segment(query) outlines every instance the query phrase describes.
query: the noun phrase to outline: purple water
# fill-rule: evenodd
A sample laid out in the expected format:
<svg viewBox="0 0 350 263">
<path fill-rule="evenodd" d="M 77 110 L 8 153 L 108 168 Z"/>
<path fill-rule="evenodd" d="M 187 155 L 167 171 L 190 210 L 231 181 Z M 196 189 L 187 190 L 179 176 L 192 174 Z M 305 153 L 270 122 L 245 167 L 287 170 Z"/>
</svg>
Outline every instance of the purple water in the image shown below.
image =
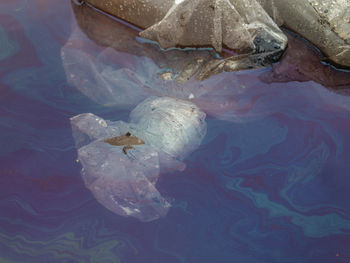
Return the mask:
<svg viewBox="0 0 350 263">
<path fill-rule="evenodd" d="M 2 0 L 0 4 L 0 255 L 0 262 L 96 262 L 157 263 L 170 262 L 209 263 L 213 262 L 270 263 L 317 263 L 350 262 L 350 121 L 350 97 L 346 94 L 350 81 L 349 73 L 337 71 L 319 62 L 318 54 L 302 41 L 291 37 L 290 48 L 283 61 L 271 69 L 217 75 L 198 86 L 190 83 L 182 91 L 165 89 L 167 95 L 194 93 L 194 102 L 207 113 L 208 132 L 201 146 L 185 160 L 186 171 L 161 174 L 156 188 L 171 202 L 172 207 L 166 217 L 149 223 L 142 223 L 135 219 L 122 217 L 114 214 L 99 204 L 85 187 L 80 175 L 81 166 L 76 161 L 77 155 L 72 136 L 69 118 L 81 113 L 90 112 L 109 120 L 125 120 L 134 106 L 103 105 L 83 94 L 81 87 L 68 84 L 60 52 L 74 32 L 80 31 L 72 52 L 83 51 L 94 59 L 94 54 L 106 51 L 103 61 L 112 65 L 123 65 L 148 78 L 150 69 L 144 66 L 144 58 L 136 48 L 140 45 L 131 46 L 122 51 L 105 50 L 103 46 L 85 35 L 76 24 L 70 1 L 36 0 Z M 151 95 L 162 93 L 160 84 L 151 78 L 156 89 L 150 91 Z"/>
</svg>

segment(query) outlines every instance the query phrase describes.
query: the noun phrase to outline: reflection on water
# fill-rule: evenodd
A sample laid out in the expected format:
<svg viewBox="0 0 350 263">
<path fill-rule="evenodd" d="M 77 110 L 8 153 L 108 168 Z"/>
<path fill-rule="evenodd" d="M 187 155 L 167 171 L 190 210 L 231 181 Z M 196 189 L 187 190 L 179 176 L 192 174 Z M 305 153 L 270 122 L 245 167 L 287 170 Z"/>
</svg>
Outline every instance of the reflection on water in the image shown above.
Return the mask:
<svg viewBox="0 0 350 263">
<path fill-rule="evenodd" d="M 340 72 L 318 62 L 318 54 L 291 34 L 290 47 L 282 62 L 269 69 L 232 73 L 222 73 L 200 82 L 192 78 L 184 82 L 169 81 L 159 78 L 159 73 L 169 71 L 177 77 L 194 56 L 215 56 L 208 49 L 201 52 L 188 51 L 184 57 L 182 51 L 160 52 L 157 46 L 135 40 L 135 33 L 93 12 L 91 21 L 83 13 L 73 15 L 69 1 L 13 1 L 5 0 L 0 3 L 0 159 L 1 187 L 0 261 L 19 262 L 245 262 L 348 262 L 350 258 L 350 218 L 348 164 L 350 153 L 349 125 L 350 109 L 350 97 L 343 95 L 349 85 L 347 72 Z M 207 114 L 207 134 L 199 148 L 184 160 L 187 169 L 181 172 L 162 173 L 156 185 L 158 191 L 172 206 L 165 218 L 148 223 L 115 215 L 99 204 L 85 187 L 80 175 L 81 165 L 75 162 L 77 155 L 72 135 L 69 119 L 78 114 L 90 112 L 105 119 L 127 121 L 130 111 L 143 100 L 153 95 L 175 97 L 191 101 Z M 118 37 L 113 37 L 113 27 Z"/>
</svg>

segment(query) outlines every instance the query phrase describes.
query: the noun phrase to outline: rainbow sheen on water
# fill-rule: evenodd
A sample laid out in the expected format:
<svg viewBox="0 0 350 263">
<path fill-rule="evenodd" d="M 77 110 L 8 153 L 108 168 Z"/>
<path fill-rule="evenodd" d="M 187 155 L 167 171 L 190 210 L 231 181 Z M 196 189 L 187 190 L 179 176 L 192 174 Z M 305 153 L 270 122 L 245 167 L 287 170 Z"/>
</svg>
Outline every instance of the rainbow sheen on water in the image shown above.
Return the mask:
<svg viewBox="0 0 350 263">
<path fill-rule="evenodd" d="M 289 57 L 271 69 L 220 74 L 196 86 L 191 81 L 180 89 L 172 89 L 156 79 L 152 72 L 158 70 L 159 54 L 154 48 L 145 49 L 137 42 L 123 50 L 108 48 L 88 37 L 77 24 L 69 1 L 37 0 L 28 1 L 2 0 L 0 6 L 0 262 L 155 262 L 194 262 L 289 263 L 350 262 L 350 164 L 350 119 L 349 73 L 336 71 L 320 63 L 315 53 L 304 44 L 289 52 Z M 168 215 L 158 220 L 144 224 L 136 219 L 116 215 L 99 204 L 83 183 L 69 119 L 78 114 L 90 112 L 107 120 L 127 120 L 131 110 L 148 95 L 188 97 L 193 94 L 191 101 L 207 114 L 207 133 L 201 145 L 184 160 L 186 170 L 165 172 L 158 177 L 157 188 L 161 194 L 171 205 Z M 83 62 L 92 62 L 100 54 L 98 62 L 121 70 L 121 83 L 141 78 L 144 88 L 132 104 L 106 105 L 82 92 L 82 87 L 70 83 L 61 53 L 71 37 L 77 37 L 71 48 L 72 59 L 89 53 L 92 57 L 81 57 Z M 138 73 L 137 77 L 125 74 L 126 69 Z M 113 84 L 114 88 L 127 89 Z M 97 71 L 92 80 L 102 71 Z"/>
</svg>

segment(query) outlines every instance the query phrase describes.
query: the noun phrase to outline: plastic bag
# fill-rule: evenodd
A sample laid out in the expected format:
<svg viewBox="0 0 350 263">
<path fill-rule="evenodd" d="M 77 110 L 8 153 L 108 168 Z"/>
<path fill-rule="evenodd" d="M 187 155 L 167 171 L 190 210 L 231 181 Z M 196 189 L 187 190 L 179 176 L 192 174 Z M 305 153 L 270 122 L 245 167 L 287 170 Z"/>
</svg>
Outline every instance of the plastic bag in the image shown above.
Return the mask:
<svg viewBox="0 0 350 263">
<path fill-rule="evenodd" d="M 350 67 L 350 2 L 347 0 L 297 0 L 293 1 L 287 0 L 258 0 L 264 8 L 275 21 L 278 25 L 282 25 L 291 29 L 307 39 L 321 50 L 326 56 L 326 60 L 330 61 L 344 67 Z"/>
<path fill-rule="evenodd" d="M 224 59 L 207 64 L 207 74 L 201 76 L 211 75 L 215 72 L 231 71 L 263 67 L 275 62 L 279 59 L 287 45 L 287 38 L 256 0 L 235 1 L 231 0 L 190 0 L 176 1 L 172 0 L 158 1 L 135 0 L 131 1 L 115 0 L 110 1 L 104 0 L 87 0 L 88 3 L 104 11 L 122 19 L 145 30 L 139 34 L 143 37 L 158 42 L 162 48 L 179 47 L 213 47 L 217 52 L 221 52 L 224 46 L 240 54 L 248 55 L 243 57 L 235 57 Z"/>
<path fill-rule="evenodd" d="M 270 20 L 265 12 L 278 24 L 289 28 L 307 39 L 316 46 L 326 55 L 325 59 L 343 67 L 350 67 L 350 2 L 346 0 L 243 0 L 236 1 L 230 0 L 185 0 L 181 1 L 169 0 L 134 0 L 130 1 L 116 0 L 85 0 L 89 3 L 104 11 L 131 23 L 137 25 L 141 28 L 149 28 L 140 35 L 157 41 L 166 48 L 172 45 L 201 46 L 210 44 L 217 50 L 221 49 L 222 44 L 233 49 L 241 44 L 240 50 L 247 50 L 253 46 L 250 37 L 258 53 L 269 53 L 275 47 L 283 50 L 286 46 L 286 39 L 276 25 Z M 197 21 L 197 25 L 191 23 L 187 24 L 187 21 Z M 276 61 L 280 57 L 268 56 Z M 235 21 L 229 21 L 234 17 Z"/>
<path fill-rule="evenodd" d="M 170 170 L 184 170 L 185 166 L 181 161 L 199 146 L 206 133 L 205 114 L 190 102 L 167 97 L 159 98 L 152 97 L 139 104 L 131 113 L 129 123 L 121 121 L 113 122 L 105 120 L 91 113 L 81 114 L 70 119 L 78 153 L 78 159 L 83 167 L 82 176 L 86 186 L 101 204 L 118 215 L 135 217 L 142 221 L 152 221 L 165 215 L 170 207 L 169 203 L 159 192 L 155 187 L 160 173 Z M 133 147 L 124 153 L 123 146 L 111 145 L 104 140 L 130 133 L 145 141 L 143 145 L 129 145 Z"/>
</svg>

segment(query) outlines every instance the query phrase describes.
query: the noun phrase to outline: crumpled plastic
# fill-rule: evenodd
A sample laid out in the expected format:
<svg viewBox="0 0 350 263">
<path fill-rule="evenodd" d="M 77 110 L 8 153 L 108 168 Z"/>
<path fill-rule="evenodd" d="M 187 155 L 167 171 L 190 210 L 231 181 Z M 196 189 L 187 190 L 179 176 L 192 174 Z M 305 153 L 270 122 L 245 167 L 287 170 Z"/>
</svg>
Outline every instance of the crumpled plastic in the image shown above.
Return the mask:
<svg viewBox="0 0 350 263">
<path fill-rule="evenodd" d="M 191 76 L 193 68 L 198 68 L 195 62 L 210 59 L 212 53 L 207 50 L 170 50 L 162 53 L 155 45 L 135 40 L 136 34 L 131 30 L 124 30 L 122 25 L 91 9 L 83 6 L 79 10 L 87 13 L 77 12 L 78 22 L 88 37 L 100 46 L 93 45 L 77 27 L 62 50 L 62 59 L 69 83 L 98 103 L 124 109 L 129 109 L 151 95 L 176 97 L 190 100 L 208 114 L 220 119 L 232 121 L 245 121 L 268 114 L 275 105 L 266 98 L 259 103 L 272 88 L 262 89 L 253 75 L 223 73 L 199 82 L 189 78 L 186 83 L 178 85 L 177 80 Z M 156 187 L 157 179 L 161 173 L 174 169 L 183 170 L 185 165 L 180 161 L 199 146 L 202 137 L 193 136 L 188 134 L 198 134 L 195 129 L 186 130 L 186 126 L 180 127 L 176 134 L 183 136 L 183 141 L 177 141 L 171 130 L 177 127 L 164 125 L 162 134 L 157 133 L 158 121 L 150 122 L 147 116 L 154 114 L 150 105 L 154 98 L 150 98 L 146 107 L 137 106 L 130 116 L 130 122 L 109 122 L 91 114 L 82 114 L 72 119 L 72 126 L 80 161 L 84 168 L 82 175 L 85 183 L 99 202 L 112 211 L 120 215 L 134 217 L 144 221 L 150 221 L 165 215 L 171 205 L 160 193 Z M 124 155 L 121 148 L 109 145 L 102 139 L 124 134 L 129 131 L 146 140 L 147 144 L 137 146 Z M 174 111 L 177 107 L 173 105 L 168 111 L 160 111 L 154 121 L 168 115 L 176 119 L 183 114 L 180 120 L 186 119 L 186 111 L 177 117 Z M 156 131 L 148 134 L 140 130 L 140 124 Z M 305 55 L 296 63 L 304 63 Z M 165 109 L 169 105 L 165 102 L 161 109 Z M 291 75 L 287 64 L 286 72 Z M 310 72 L 317 74 L 317 68 Z M 201 123 L 194 121 L 195 126 Z M 114 168 L 122 167 L 121 171 Z M 112 162 L 116 166 L 109 166 Z M 251 89 L 255 86 L 260 88 Z M 149 146 L 150 141 L 153 146 Z"/>
<path fill-rule="evenodd" d="M 71 118 L 71 125 L 78 152 L 78 159 L 82 166 L 82 177 L 86 186 L 100 203 L 105 207 L 118 215 L 134 217 L 146 222 L 165 216 L 171 205 L 157 190 L 156 185 L 160 173 L 172 170 L 185 170 L 185 164 L 180 162 L 199 146 L 206 133 L 205 114 L 193 103 L 168 97 L 157 98 L 151 97 L 138 105 L 131 113 L 129 122 L 117 121 L 106 121 L 92 113 L 84 113 Z M 108 144 L 103 140 L 126 134 L 128 132 L 145 141 L 144 145 L 136 145 L 125 154 L 122 150 L 123 146 L 116 146 Z"/>
<path fill-rule="evenodd" d="M 208 78 L 198 82 L 195 76 L 191 77 L 197 69 L 199 75 L 204 74 L 205 63 L 214 57 L 213 51 L 205 50 L 180 50 L 174 49 L 164 52 L 151 43 L 146 43 L 137 38 L 137 32 L 97 11 L 84 5 L 80 7 L 72 6 L 79 25 L 72 24 L 72 33 L 66 44 L 62 49 L 62 62 L 65 70 L 68 83 L 95 102 L 99 104 L 117 109 L 130 111 L 139 103 L 150 96 L 168 96 L 191 101 L 209 115 L 219 119 L 240 122 L 245 122 L 267 113 L 263 109 L 253 112 L 249 110 L 254 103 L 256 97 L 263 96 L 259 74 L 264 74 L 263 78 L 267 83 L 279 81 L 304 81 L 313 80 L 336 89 L 349 87 L 349 73 L 338 71 L 320 63 L 317 53 L 311 53 L 305 42 L 295 36 L 290 35 L 289 47 L 280 63 L 274 65 L 271 70 L 262 69 L 233 74 L 227 73 L 212 75 Z M 251 100 L 247 100 L 247 94 L 253 94 Z M 299 44 L 295 44 L 296 37 Z"/>
<path fill-rule="evenodd" d="M 129 28 L 86 6 L 72 6 L 79 26 L 72 24 L 72 34 L 61 50 L 62 60 L 69 84 L 78 89 L 89 98 L 100 104 L 129 108 L 134 106 L 151 95 L 171 96 L 179 98 L 187 98 L 191 93 L 202 92 L 201 89 L 194 89 L 187 92 L 183 85 L 193 79 L 195 74 L 200 75 L 210 75 L 205 64 L 213 60 L 217 60 L 215 52 L 211 50 L 189 50 L 183 51 L 174 49 L 163 53 L 156 45 L 142 42 L 140 38 L 136 39 L 138 33 Z M 94 41 L 97 45 L 92 44 L 90 40 Z M 182 86 L 180 91 L 178 83 Z"/>
<path fill-rule="evenodd" d="M 206 100 L 209 96 L 210 103 L 202 103 L 201 107 L 214 106 L 219 111 L 232 107 L 235 102 L 230 99 L 233 93 L 240 92 L 232 86 L 241 86 L 239 75 L 229 74 L 216 74 L 223 70 L 222 61 L 229 62 L 224 59 L 218 58 L 213 50 L 203 49 L 196 50 L 190 49 L 182 50 L 174 49 L 164 52 L 152 43 L 146 43 L 137 37 L 137 33 L 124 25 L 115 21 L 85 5 L 72 7 L 79 27 L 73 22 L 71 35 L 61 51 L 62 60 L 68 83 L 76 88 L 92 100 L 100 104 L 130 110 L 136 105 L 151 95 L 162 96 L 168 96 L 196 101 L 197 105 L 202 102 L 197 99 Z M 225 86 L 229 86 L 232 91 L 226 90 Z M 228 81 L 236 83 L 230 86 Z M 217 98 L 215 104 L 213 98 Z"/>
<path fill-rule="evenodd" d="M 327 60 L 343 67 L 350 67 L 350 1 L 346 0 L 296 0 L 292 1 L 288 0 L 258 0 L 263 7 L 278 25 L 282 25 L 292 30 L 307 39 L 321 50 L 325 55 Z"/>
<path fill-rule="evenodd" d="M 145 38 L 156 41 L 164 48 L 177 47 L 212 47 L 220 53 L 225 46 L 239 54 L 260 54 L 259 58 L 238 58 L 245 62 L 239 64 L 239 69 L 244 69 L 269 64 L 278 60 L 287 44 L 287 38 L 256 0 L 235 1 L 231 0 L 188 0 L 178 1 L 170 0 L 158 1 L 134 0 L 130 1 L 116 0 L 87 0 L 88 3 L 96 7 L 137 26 L 145 30 L 139 34 Z M 236 64 L 229 63 L 225 66 L 227 70 L 237 70 Z M 223 59 L 220 64 L 226 64 Z M 236 63 L 237 58 L 233 58 Z"/>
<path fill-rule="evenodd" d="M 282 43 L 285 41 L 282 32 L 257 2 L 254 0 L 245 1 L 244 6 L 240 1 L 218 0 L 193 0 L 189 1 L 184 1 L 174 4 L 163 19 L 140 33 L 141 36 L 158 42 L 164 48 L 168 48 L 176 46 L 212 46 L 216 51 L 221 52 L 223 45 L 239 53 L 248 53 L 256 50 L 254 39 L 264 31 L 266 41 L 270 40 Z M 274 35 L 269 37 L 266 32 Z"/>
<path fill-rule="evenodd" d="M 342 67 L 350 68 L 350 2 L 346 0 L 241 0 L 185 0 L 181 1 L 169 0 L 133 0 L 129 1 L 117 0 L 85 0 L 90 4 L 104 11 L 147 30 L 141 32 L 141 36 L 157 41 L 164 47 L 177 45 L 184 46 L 197 46 L 210 45 L 220 52 L 222 45 L 244 53 L 253 47 L 252 40 L 258 54 L 269 53 L 275 47 L 283 50 L 286 46 L 286 39 L 276 25 L 289 28 L 307 39 L 321 50 L 326 55 L 325 59 Z M 247 63 L 251 66 L 257 62 L 254 58 L 250 63 L 245 61 L 239 65 L 235 65 L 232 70 L 245 67 Z M 275 61 L 280 57 L 267 54 L 268 57 Z M 230 69 L 230 62 L 225 68 Z M 273 17 L 274 23 L 268 16 Z"/>
<path fill-rule="evenodd" d="M 197 81 L 193 75 L 197 72 L 201 74 L 207 72 L 201 67 L 208 61 L 215 59 L 215 52 L 208 50 L 170 50 L 164 53 L 154 45 L 134 40 L 137 34 L 129 28 L 86 6 L 78 7 L 73 6 L 79 26 L 73 24 L 71 36 L 61 50 L 62 63 L 66 74 L 68 83 L 95 102 L 102 105 L 115 107 L 119 109 L 132 110 L 136 105 L 150 96 L 168 96 L 183 99 L 195 99 L 206 96 L 206 94 L 215 92 L 224 85 L 219 83 L 225 80 L 222 76 L 216 75 L 201 82 Z M 229 98 L 224 94 L 222 98 Z"/>
</svg>

